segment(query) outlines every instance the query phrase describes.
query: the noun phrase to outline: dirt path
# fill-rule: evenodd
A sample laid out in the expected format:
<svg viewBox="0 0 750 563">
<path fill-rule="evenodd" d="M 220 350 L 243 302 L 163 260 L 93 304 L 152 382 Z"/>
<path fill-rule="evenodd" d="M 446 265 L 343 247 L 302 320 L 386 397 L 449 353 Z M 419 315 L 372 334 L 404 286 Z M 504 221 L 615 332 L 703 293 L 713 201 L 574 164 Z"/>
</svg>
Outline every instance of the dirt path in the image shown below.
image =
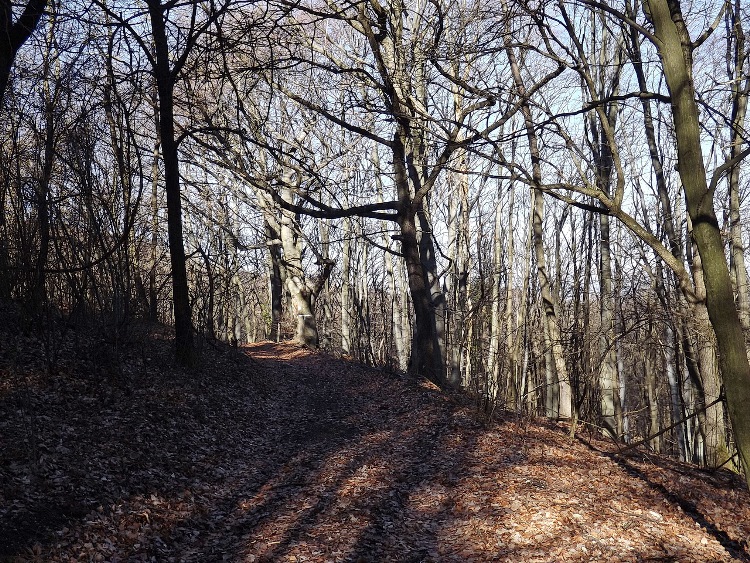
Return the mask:
<svg viewBox="0 0 750 563">
<path fill-rule="evenodd" d="M 748 561 L 746 538 L 750 537 L 750 497 L 729 474 L 710 476 L 692 468 L 655 459 L 614 459 L 568 439 L 563 430 L 513 418 L 486 428 L 472 411 L 431 387 L 283 344 L 262 343 L 245 349 L 252 360 L 245 362 L 220 358 L 201 375 L 152 374 L 148 366 L 113 395 L 110 384 L 82 383 L 79 388 L 25 384 L 23 393 L 10 388 L 0 396 L 0 447 L 5 447 L 0 468 L 0 558 L 22 561 L 349 561 Z M 5 420 L 20 416 L 33 427 L 34 460 L 24 451 L 22 428 Z"/>
</svg>

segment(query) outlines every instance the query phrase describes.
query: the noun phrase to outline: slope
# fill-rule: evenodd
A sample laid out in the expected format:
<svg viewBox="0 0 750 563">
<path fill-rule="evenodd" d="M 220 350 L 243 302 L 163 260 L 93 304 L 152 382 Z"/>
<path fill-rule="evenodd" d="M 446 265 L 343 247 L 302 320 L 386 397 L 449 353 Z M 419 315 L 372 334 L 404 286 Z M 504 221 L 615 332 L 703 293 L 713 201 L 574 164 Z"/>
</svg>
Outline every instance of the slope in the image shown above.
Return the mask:
<svg viewBox="0 0 750 563">
<path fill-rule="evenodd" d="M 263 343 L 247 347 L 244 356 L 229 350 L 205 348 L 203 369 L 189 374 L 171 367 L 166 334 L 118 350 L 113 360 L 111 347 L 83 340 L 62 350 L 53 376 L 18 351 L 39 343 L 16 336 L 16 352 L 3 348 L 0 393 L 0 561 L 350 561 L 750 561 L 750 497 L 731 473 L 712 473 L 640 452 L 618 458 L 605 443 L 570 442 L 565 428 L 509 415 L 489 426 L 478 420 L 471 405 L 424 382 L 407 380 L 287 344 Z"/>
</svg>

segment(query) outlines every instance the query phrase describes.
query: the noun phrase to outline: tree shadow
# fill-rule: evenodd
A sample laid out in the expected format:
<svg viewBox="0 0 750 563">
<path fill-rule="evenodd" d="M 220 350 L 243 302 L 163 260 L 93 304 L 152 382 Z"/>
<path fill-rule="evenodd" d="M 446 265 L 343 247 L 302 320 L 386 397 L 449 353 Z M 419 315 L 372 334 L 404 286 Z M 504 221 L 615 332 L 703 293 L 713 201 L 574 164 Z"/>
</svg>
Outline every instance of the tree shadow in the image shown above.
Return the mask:
<svg viewBox="0 0 750 563">
<path fill-rule="evenodd" d="M 684 513 L 718 542 L 735 560 L 750 562 L 750 555 L 747 543 L 732 539 L 727 532 L 721 529 L 712 522 L 701 512 L 696 503 L 653 479 L 645 472 L 629 461 L 626 455 L 599 449 L 587 441 L 578 440 L 592 451 L 612 461 L 629 475 L 643 483 L 670 503 L 679 507 Z M 730 476 L 710 475 L 711 472 L 703 471 L 716 488 L 744 488 L 739 480 Z M 664 468 L 681 473 L 686 473 L 677 466 L 679 466 L 679 462 L 673 462 L 656 457 L 650 462 Z M 692 472 L 699 472 L 699 468 L 692 468 Z"/>
<path fill-rule="evenodd" d="M 427 386 L 285 344 L 264 343 L 246 349 L 252 360 L 215 357 L 205 372 L 189 375 L 167 370 L 157 378 L 150 368 L 134 380 L 130 393 L 113 394 L 111 384 L 69 379 L 30 393 L 27 404 L 43 437 L 42 466 L 25 491 L 11 491 L 9 485 L 21 486 L 23 464 L 11 467 L 4 449 L 0 455 L 0 492 L 12 502 L 23 502 L 23 511 L 9 512 L 0 507 L 0 557 L 37 561 L 77 557 L 82 545 L 105 560 L 208 561 L 289 561 L 304 557 L 316 561 L 464 561 L 470 558 L 460 546 L 481 554 L 480 560 L 522 559 L 550 548 L 549 542 L 532 538 L 525 544 L 504 545 L 517 509 L 498 500 L 510 486 L 520 501 L 545 504 L 557 496 L 569 494 L 570 482 L 552 483 L 552 466 L 564 476 L 579 470 L 575 455 L 544 454 L 544 449 L 565 448 L 568 442 L 550 428 L 532 425 L 526 431 L 513 419 L 488 428 L 473 417 L 472 409 Z M 742 547 L 721 531 L 703 524 L 733 557 L 744 560 Z M 478 522 L 487 522 L 492 534 L 489 545 L 461 535 Z M 0 397 L 0 417 L 14 414 L 13 392 Z M 699 520 L 664 488 L 652 483 L 654 490 Z M 36 541 L 41 543 L 36 556 L 23 551 Z M 622 467 L 637 479 L 649 479 L 636 469 Z M 63 525 L 76 537 L 59 535 Z M 34 514 L 47 519 L 35 528 Z M 651 498 L 635 502 L 650 509 Z M 0 448 L 8 439 L 0 433 Z M 461 497 L 479 491 L 474 499 Z"/>
</svg>

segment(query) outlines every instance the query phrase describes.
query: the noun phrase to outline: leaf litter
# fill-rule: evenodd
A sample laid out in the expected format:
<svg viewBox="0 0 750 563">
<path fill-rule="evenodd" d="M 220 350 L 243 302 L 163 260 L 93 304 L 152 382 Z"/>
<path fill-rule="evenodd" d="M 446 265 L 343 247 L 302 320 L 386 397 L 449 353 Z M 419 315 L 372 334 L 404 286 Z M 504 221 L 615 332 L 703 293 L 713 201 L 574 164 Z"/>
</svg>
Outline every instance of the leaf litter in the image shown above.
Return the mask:
<svg viewBox="0 0 750 563">
<path fill-rule="evenodd" d="M 50 375 L 37 360 L 18 351 L 34 342 L 16 337 L 12 354 L 4 341 L 0 364 L 0 562 L 192 562 L 215 561 L 403 562 L 724 561 L 750 561 L 750 497 L 737 476 L 725 471 L 711 472 L 639 451 L 620 457 L 609 443 L 593 440 L 569 440 L 566 426 L 503 413 L 490 425 L 480 420 L 471 401 L 422 381 L 416 381 L 285 343 L 258 343 L 241 350 L 204 347 L 203 368 L 189 372 L 172 367 L 168 334 L 147 337 L 116 352 L 116 370 L 84 339 L 61 351 L 56 373 Z"/>
</svg>

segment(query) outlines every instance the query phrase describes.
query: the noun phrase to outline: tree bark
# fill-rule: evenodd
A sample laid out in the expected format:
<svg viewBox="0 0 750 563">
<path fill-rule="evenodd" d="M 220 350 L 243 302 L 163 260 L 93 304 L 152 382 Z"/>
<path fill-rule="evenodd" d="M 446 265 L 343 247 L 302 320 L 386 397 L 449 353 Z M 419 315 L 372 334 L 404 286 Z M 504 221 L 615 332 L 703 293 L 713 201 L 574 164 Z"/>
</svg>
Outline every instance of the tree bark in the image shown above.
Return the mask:
<svg viewBox="0 0 750 563">
<path fill-rule="evenodd" d="M 735 306 L 732 284 L 713 202 L 714 191 L 709 190 L 703 158 L 700 136 L 699 114 L 692 76 L 692 43 L 677 0 L 647 0 L 645 6 L 654 25 L 658 48 L 667 85 L 670 93 L 678 156 L 678 165 L 686 200 L 688 212 L 693 224 L 693 236 L 703 263 L 707 310 L 716 335 L 720 366 L 737 447 L 746 480 L 750 484 L 750 411 L 746 408 L 750 401 L 750 371 L 741 323 Z"/>
<path fill-rule="evenodd" d="M 148 6 L 155 51 L 153 72 L 156 81 L 159 100 L 159 135 L 161 139 L 167 209 L 168 235 L 172 273 L 173 302 L 176 340 L 176 359 L 179 365 L 190 366 L 196 362 L 196 353 L 193 341 L 192 311 L 190 303 L 183 234 L 179 155 L 175 132 L 174 115 L 174 90 L 175 78 L 170 65 L 170 54 L 165 23 L 165 8 L 159 0 L 148 0 Z"/>
<path fill-rule="evenodd" d="M 0 110 L 2 107 L 5 93 L 17 52 L 28 39 L 37 27 L 47 5 L 47 0 L 29 0 L 19 18 L 13 23 L 12 10 L 13 2 L 9 0 L 0 0 Z"/>
<path fill-rule="evenodd" d="M 729 190 L 730 262 L 740 320 L 745 333 L 746 343 L 750 338 L 750 289 L 745 259 L 746 246 L 743 239 L 740 211 L 740 163 L 731 166 L 728 176 L 728 184 Z M 733 32 L 731 36 L 734 41 L 733 57 L 732 90 L 732 104 L 729 151 L 729 161 L 736 159 L 740 153 L 743 140 L 746 136 L 745 125 L 750 87 L 750 76 L 744 73 L 748 58 L 745 35 L 742 24 L 742 17 L 739 0 L 735 0 L 730 12 Z"/>
<path fill-rule="evenodd" d="M 501 265 L 503 244 L 501 236 L 502 232 L 502 226 L 501 206 L 498 200 L 495 210 L 493 245 L 493 259 L 492 296 L 490 306 L 490 341 L 488 353 L 488 375 L 490 392 L 488 397 L 489 401 L 495 401 L 499 391 L 500 383 L 501 363 L 508 364 L 507 353 L 505 362 L 501 361 L 500 353 L 501 321 L 501 295 L 502 269 Z M 506 282 L 505 305 L 505 334 L 506 350 L 511 347 L 506 345 L 511 342 L 512 283 L 510 274 Z M 516 400 L 514 392 L 516 383 L 509 377 L 507 379 L 506 402 L 515 406 Z M 508 256 L 508 272 L 512 271 L 513 262 L 512 241 L 512 229 L 509 227 Z M 514 190 L 511 185 L 510 192 L 511 201 L 510 206 L 512 211 Z M 508 373 L 512 372 L 512 367 L 508 366 Z"/>
<path fill-rule="evenodd" d="M 352 331 L 351 327 L 352 311 L 351 262 L 351 239 L 352 233 L 351 218 L 344 218 L 343 231 L 342 258 L 341 305 L 341 352 L 345 355 L 352 355 Z"/>
</svg>

